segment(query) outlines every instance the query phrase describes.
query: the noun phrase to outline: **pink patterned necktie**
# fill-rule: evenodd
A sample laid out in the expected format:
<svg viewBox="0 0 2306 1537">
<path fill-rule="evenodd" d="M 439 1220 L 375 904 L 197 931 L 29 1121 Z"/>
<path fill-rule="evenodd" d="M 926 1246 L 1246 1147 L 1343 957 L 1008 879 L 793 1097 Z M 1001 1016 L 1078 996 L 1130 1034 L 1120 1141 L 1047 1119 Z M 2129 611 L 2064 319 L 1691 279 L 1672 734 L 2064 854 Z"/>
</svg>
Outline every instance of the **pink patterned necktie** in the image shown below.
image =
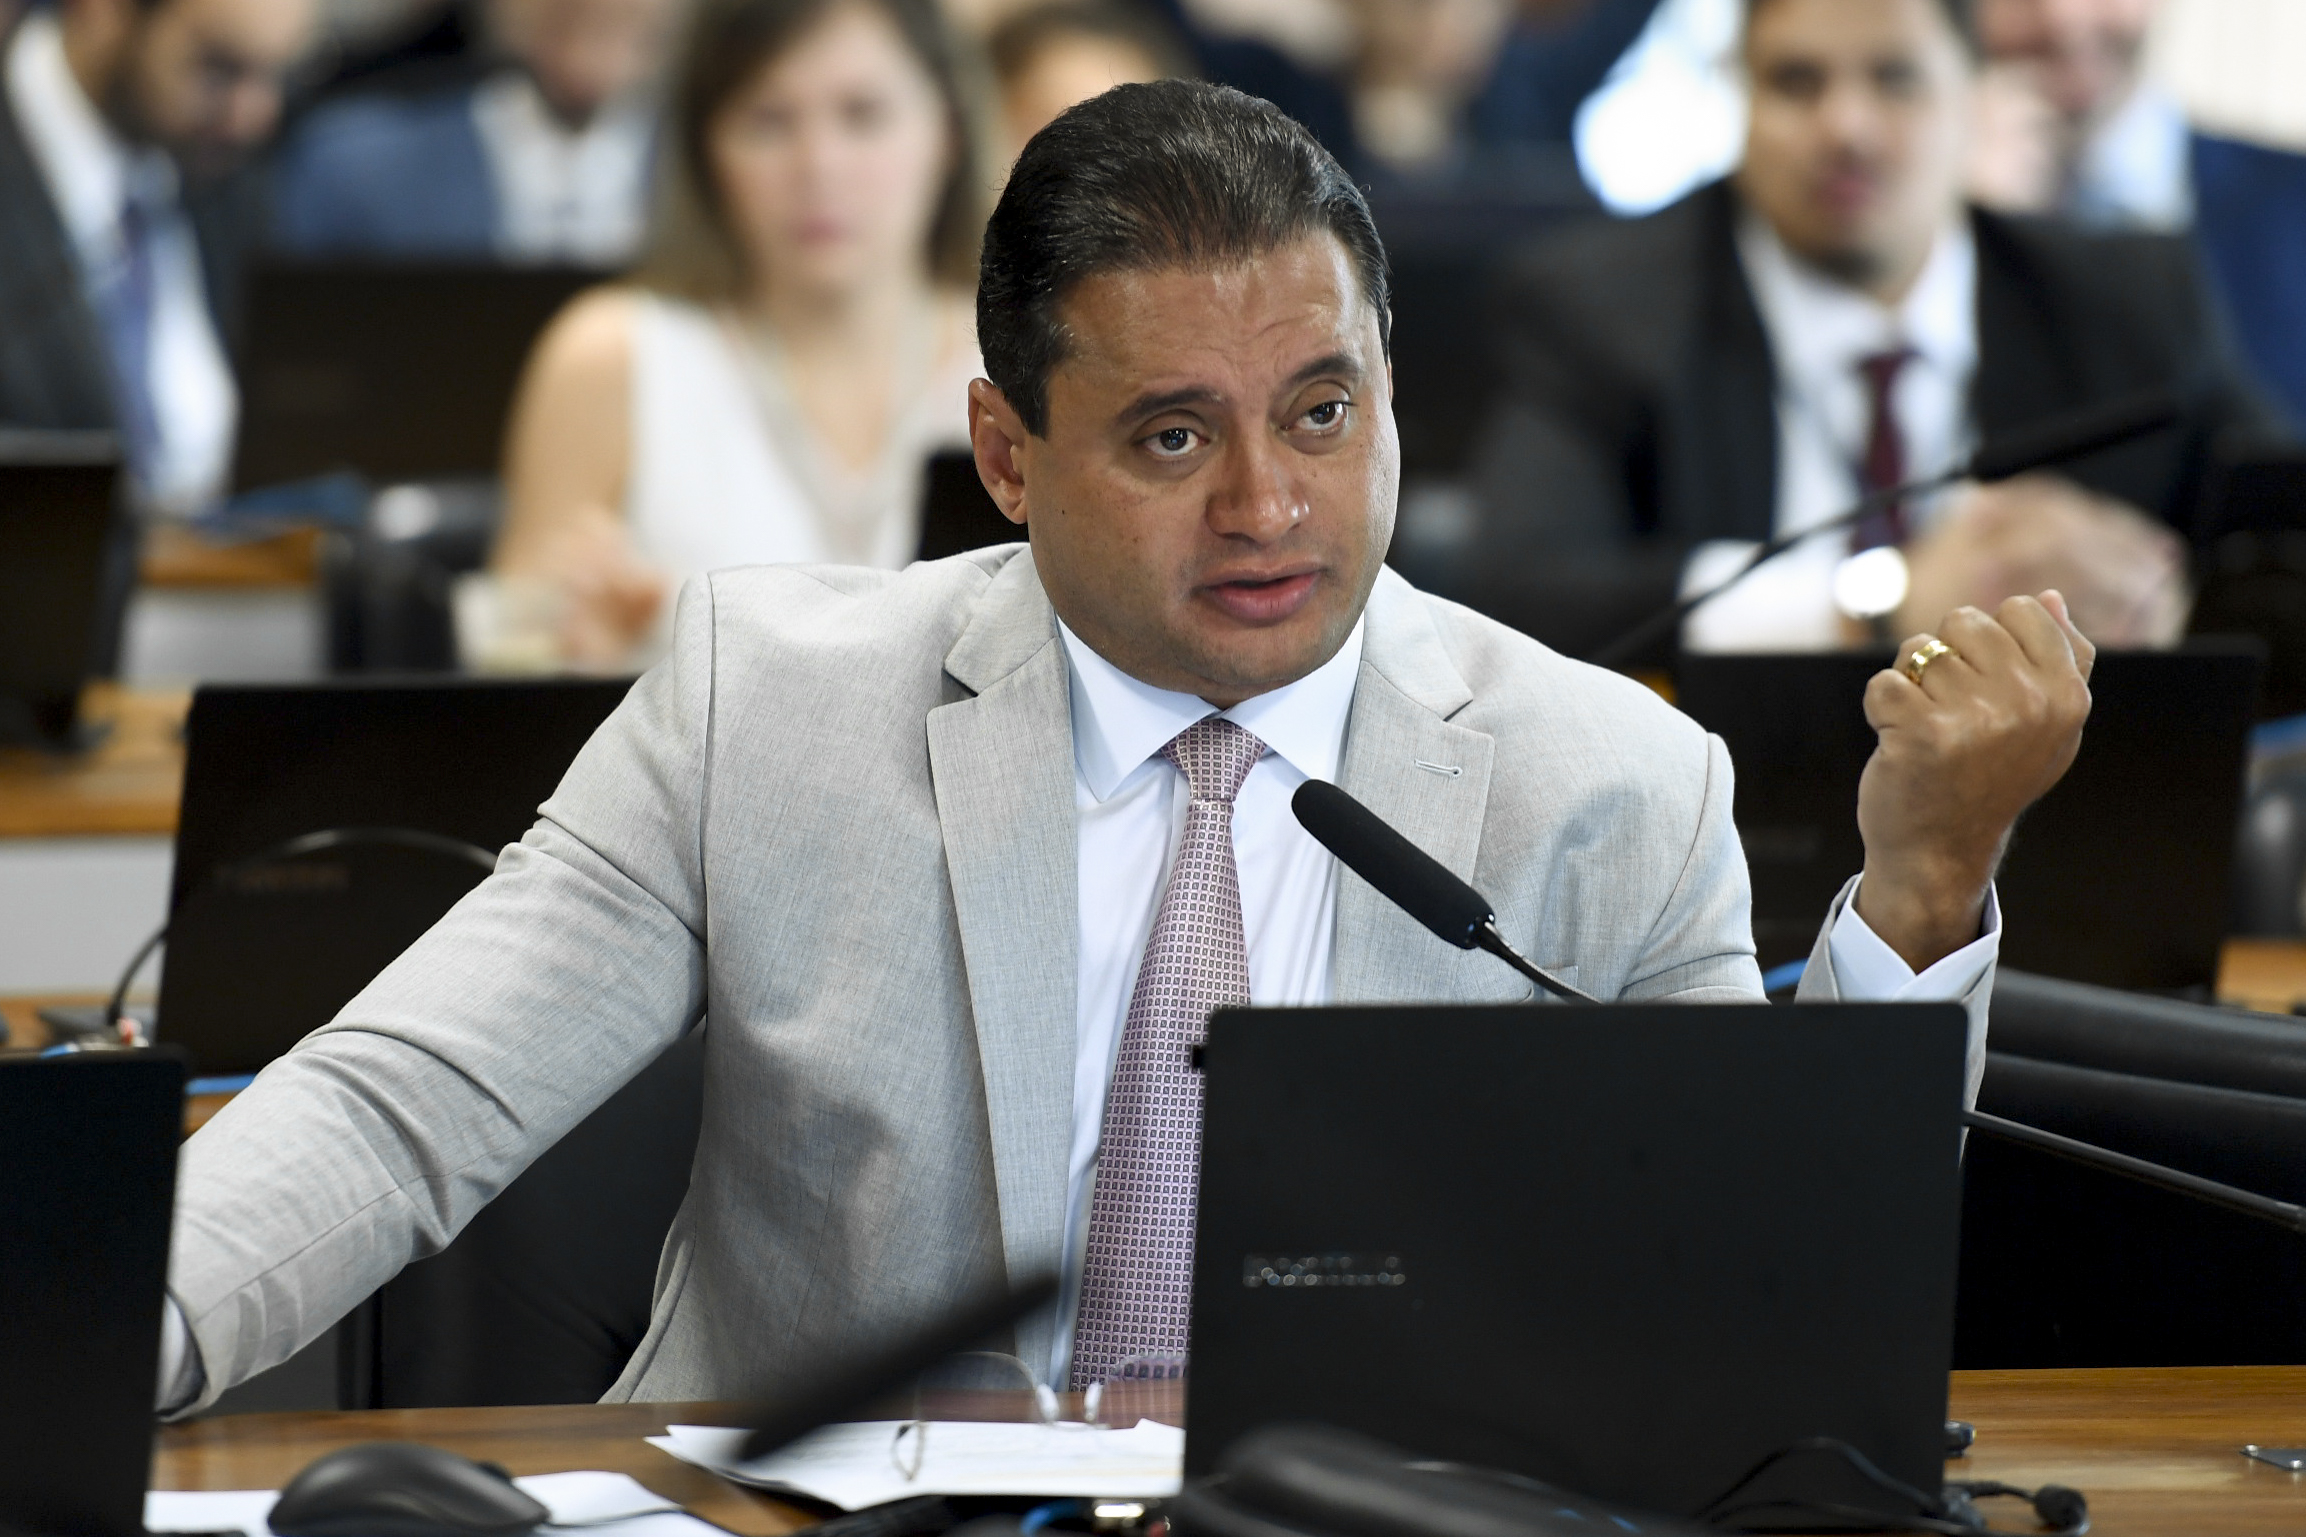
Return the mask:
<svg viewBox="0 0 2306 1537">
<path fill-rule="evenodd" d="M 1071 1374 L 1073 1388 L 1086 1389 L 1131 1355 L 1185 1353 L 1189 1336 L 1191 1248 L 1197 1191 L 1203 1086 L 1188 1057 L 1202 1040 L 1212 1009 L 1249 1003 L 1246 947 L 1231 823 L 1234 797 L 1266 747 L 1231 720 L 1211 716 L 1184 730 L 1161 751 L 1184 775 L 1192 794 L 1181 845 L 1150 934 L 1128 1011 L 1104 1112 Z"/>
</svg>

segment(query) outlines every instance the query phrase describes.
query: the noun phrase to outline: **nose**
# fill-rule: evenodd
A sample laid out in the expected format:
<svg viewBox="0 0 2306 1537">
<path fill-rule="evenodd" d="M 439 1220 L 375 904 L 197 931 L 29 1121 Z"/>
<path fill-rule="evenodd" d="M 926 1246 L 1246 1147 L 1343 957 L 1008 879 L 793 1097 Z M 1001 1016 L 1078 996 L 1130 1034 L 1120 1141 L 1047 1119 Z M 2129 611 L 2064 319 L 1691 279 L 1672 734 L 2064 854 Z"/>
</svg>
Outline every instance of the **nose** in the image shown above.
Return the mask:
<svg viewBox="0 0 2306 1537">
<path fill-rule="evenodd" d="M 1853 73 L 1836 75 L 1825 91 L 1819 107 L 1820 123 L 1837 146 L 1858 147 L 1871 142 L 1878 127 L 1879 104 L 1869 83 Z"/>
<path fill-rule="evenodd" d="M 1267 545 L 1281 538 L 1305 519 L 1310 507 L 1306 497 L 1290 470 L 1289 451 L 1272 432 L 1254 432 L 1235 439 L 1228 447 L 1221 462 L 1222 471 L 1213 484 L 1205 514 L 1208 527 L 1221 536 Z"/>
</svg>

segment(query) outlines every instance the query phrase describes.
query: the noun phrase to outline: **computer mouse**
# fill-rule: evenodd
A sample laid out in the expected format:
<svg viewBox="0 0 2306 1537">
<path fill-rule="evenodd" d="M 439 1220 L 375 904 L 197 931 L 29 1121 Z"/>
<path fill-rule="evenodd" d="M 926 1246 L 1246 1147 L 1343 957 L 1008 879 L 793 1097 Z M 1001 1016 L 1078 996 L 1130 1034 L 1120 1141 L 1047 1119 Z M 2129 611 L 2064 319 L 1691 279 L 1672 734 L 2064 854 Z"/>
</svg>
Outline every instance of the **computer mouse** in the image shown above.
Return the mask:
<svg viewBox="0 0 2306 1537">
<path fill-rule="evenodd" d="M 436 1447 L 407 1442 L 371 1442 L 344 1448 L 313 1461 L 284 1487 L 267 1520 L 277 1537 L 520 1537 L 550 1519 L 549 1509 L 516 1486 L 504 1472 Z"/>
</svg>

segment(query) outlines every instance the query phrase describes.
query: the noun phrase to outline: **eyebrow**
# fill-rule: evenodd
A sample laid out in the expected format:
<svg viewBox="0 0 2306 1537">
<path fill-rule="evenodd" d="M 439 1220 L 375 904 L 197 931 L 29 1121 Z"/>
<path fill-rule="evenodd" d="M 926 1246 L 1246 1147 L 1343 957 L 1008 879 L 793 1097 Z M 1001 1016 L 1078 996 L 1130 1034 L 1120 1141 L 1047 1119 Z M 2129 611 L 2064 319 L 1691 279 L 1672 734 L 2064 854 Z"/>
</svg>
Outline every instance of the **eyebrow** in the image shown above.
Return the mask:
<svg viewBox="0 0 2306 1537">
<path fill-rule="evenodd" d="M 1221 393 L 1206 386 L 1189 386 L 1175 390 L 1141 395 L 1115 414 L 1116 423 L 1128 423 L 1185 406 L 1211 403 L 1221 399 Z M 1294 389 L 1325 375 L 1343 375 L 1357 383 L 1367 372 L 1357 355 L 1342 350 L 1329 353 L 1302 366 L 1285 383 L 1285 388 Z"/>
</svg>

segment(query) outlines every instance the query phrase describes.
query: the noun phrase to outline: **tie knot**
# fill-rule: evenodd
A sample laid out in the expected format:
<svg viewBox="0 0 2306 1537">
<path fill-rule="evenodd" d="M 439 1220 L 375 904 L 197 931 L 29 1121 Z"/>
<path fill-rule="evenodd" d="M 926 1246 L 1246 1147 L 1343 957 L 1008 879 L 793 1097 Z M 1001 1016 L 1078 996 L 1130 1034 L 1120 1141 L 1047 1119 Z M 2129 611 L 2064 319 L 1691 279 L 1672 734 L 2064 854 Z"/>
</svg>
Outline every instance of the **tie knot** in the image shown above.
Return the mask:
<svg viewBox="0 0 2306 1537">
<path fill-rule="evenodd" d="M 1184 774 L 1194 800 L 1231 804 L 1253 766 L 1265 752 L 1265 744 L 1239 725 L 1220 716 L 1209 716 L 1182 731 L 1160 750 Z"/>
<path fill-rule="evenodd" d="M 1917 355 L 1911 347 L 1900 348 L 1864 355 L 1858 359 L 1857 366 L 1868 386 L 1870 394 L 1877 405 L 1887 397 L 1903 369 Z"/>
</svg>

